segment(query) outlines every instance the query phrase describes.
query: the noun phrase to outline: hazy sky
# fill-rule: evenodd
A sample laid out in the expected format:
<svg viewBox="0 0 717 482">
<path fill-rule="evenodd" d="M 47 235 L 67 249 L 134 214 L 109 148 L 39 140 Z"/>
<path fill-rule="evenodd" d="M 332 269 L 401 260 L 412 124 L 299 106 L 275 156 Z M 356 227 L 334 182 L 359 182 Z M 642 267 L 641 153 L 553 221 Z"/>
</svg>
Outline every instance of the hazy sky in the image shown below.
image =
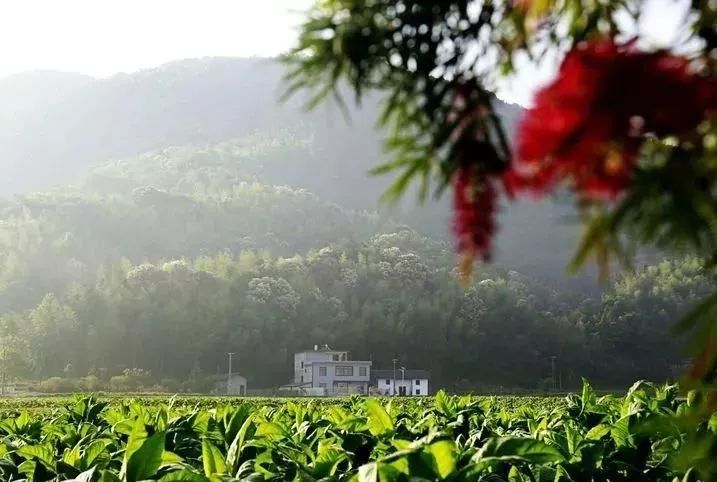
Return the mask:
<svg viewBox="0 0 717 482">
<path fill-rule="evenodd" d="M 101 77 L 120 72 L 130 72 L 182 58 L 210 56 L 273 56 L 289 48 L 293 43 L 301 14 L 313 0 L 0 0 L 0 76 L 28 70 L 45 69 L 75 71 Z M 660 42 L 669 42 L 682 19 L 674 6 L 690 0 L 645 0 L 651 7 L 644 25 Z M 538 70 L 525 68 L 519 78 L 506 87 L 503 96 L 523 103 L 527 102 L 532 91 L 552 75 L 550 67 Z"/>
</svg>

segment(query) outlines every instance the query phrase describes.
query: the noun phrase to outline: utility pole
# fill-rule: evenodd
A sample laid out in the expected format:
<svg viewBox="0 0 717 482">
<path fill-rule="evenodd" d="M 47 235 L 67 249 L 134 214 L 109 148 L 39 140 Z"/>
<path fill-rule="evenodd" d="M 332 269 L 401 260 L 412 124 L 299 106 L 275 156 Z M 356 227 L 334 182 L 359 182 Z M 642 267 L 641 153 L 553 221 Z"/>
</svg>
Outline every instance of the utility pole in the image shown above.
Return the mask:
<svg viewBox="0 0 717 482">
<path fill-rule="evenodd" d="M 2 354 L 2 377 L 0 394 L 5 395 L 6 381 L 6 347 L 7 346 L 3 345 Z"/>
<path fill-rule="evenodd" d="M 234 354 L 233 352 L 229 352 L 228 354 L 229 360 L 229 366 L 227 382 L 227 395 L 231 394 L 231 389 L 232 369 L 232 358 Z"/>
<path fill-rule="evenodd" d="M 404 367 L 400 367 L 400 370 L 402 374 L 402 388 L 403 386 L 405 391 L 405 372 L 406 368 Z"/>
<path fill-rule="evenodd" d="M 394 358 L 392 361 L 393 363 L 393 372 L 392 391 L 392 395 L 395 396 L 396 392 L 396 364 L 399 360 Z"/>
<path fill-rule="evenodd" d="M 556 356 L 552 356 L 550 357 L 551 361 L 551 376 L 552 380 L 553 390 L 554 392 L 557 388 L 556 374 L 555 365 Z"/>
</svg>

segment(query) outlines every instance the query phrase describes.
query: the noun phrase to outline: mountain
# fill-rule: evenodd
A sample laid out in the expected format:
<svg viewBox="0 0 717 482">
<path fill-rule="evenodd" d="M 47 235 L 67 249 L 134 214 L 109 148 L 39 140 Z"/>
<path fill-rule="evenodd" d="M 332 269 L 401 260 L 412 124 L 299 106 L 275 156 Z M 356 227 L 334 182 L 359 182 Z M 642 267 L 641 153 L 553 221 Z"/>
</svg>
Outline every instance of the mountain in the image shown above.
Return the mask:
<svg viewBox="0 0 717 482">
<path fill-rule="evenodd" d="M 62 293 L 74 283 L 91 281 L 101 266 L 123 260 L 134 263 L 221 254 L 236 256 L 245 251 L 288 257 L 337 242 L 361 242 L 396 225 L 391 220 L 369 211 L 347 209 L 319 197 L 307 190 L 274 183 L 263 172 L 262 166 L 305 149 L 307 141 L 298 136 L 268 137 L 256 135 L 223 142 L 212 147 L 197 148 L 181 147 L 167 148 L 117 160 L 91 170 L 76 183 L 0 201 L 0 312 L 27 308 L 49 292 Z"/>
<path fill-rule="evenodd" d="M 378 199 L 391 180 L 390 176 L 370 177 L 366 173 L 385 158 L 381 146 L 382 133 L 374 128 L 380 107 L 378 97 L 365 98 L 360 109 L 351 109 L 347 119 L 336 107 L 325 105 L 310 113 L 303 112 L 301 99 L 295 98 L 284 104 L 277 102 L 282 89 L 282 67 L 271 59 L 206 58 L 179 61 L 131 74 L 121 74 L 100 80 L 73 73 L 33 72 L 0 79 L 0 99 L 12 107 L 0 117 L 0 194 L 20 194 L 73 182 L 92 173 L 94 182 L 83 186 L 89 189 L 101 182 L 102 168 L 109 160 L 116 163 L 138 156 L 147 163 L 160 162 L 156 168 L 149 167 L 143 175 L 154 172 L 153 179 L 144 179 L 147 185 L 163 189 L 154 182 L 162 179 L 161 162 L 154 153 L 173 146 L 186 146 L 193 162 L 211 162 L 214 156 L 232 156 L 232 139 L 254 139 L 258 142 L 285 142 L 292 138 L 302 141 L 271 151 L 271 155 L 245 158 L 241 168 L 267 185 L 287 185 L 294 189 L 306 189 L 323 200 L 353 210 L 389 209 L 378 205 Z M 563 223 L 571 209 L 551 201 L 535 205 L 518 203 L 506 208 L 500 223 L 503 228 L 497 241 L 497 261 L 530 274 L 556 281 L 564 280 L 563 268 L 574 245 L 575 226 Z M 450 239 L 450 196 L 418 208 L 410 196 L 391 212 L 425 235 Z M 521 108 L 503 103 L 498 108 L 511 137 Z M 570 286 L 594 287 L 591 275 L 569 282 Z M 107 182 L 122 182 L 111 175 Z M 194 175 L 202 170 L 192 169 Z"/>
<path fill-rule="evenodd" d="M 171 146 L 211 144 L 256 133 L 269 133 L 288 128 L 311 130 L 314 141 L 313 159 L 283 166 L 281 175 L 290 182 L 314 182 L 306 187 L 320 194 L 325 190 L 337 202 L 366 205 L 367 198 L 374 205 L 376 199 L 366 193 L 387 185 L 387 180 L 370 179 L 365 175 L 369 169 L 381 162 L 381 134 L 374 127 L 380 109 L 378 96 L 368 97 L 346 117 L 335 106 L 325 105 L 309 113 L 303 111 L 301 98 L 297 97 L 284 104 L 278 102 L 282 89 L 283 66 L 270 59 L 205 58 L 179 61 L 131 74 L 119 74 L 106 79 L 92 79 L 81 75 L 52 72 L 30 72 L 0 80 L 0 99 L 22 115 L 10 115 L 5 123 L 0 116 L 0 167 L 4 175 L 0 187 L 0 193 L 18 193 L 44 188 L 71 180 L 91 166 L 113 159 Z M 506 105 L 501 107 L 510 131 L 517 108 Z M 315 177 L 307 176 L 306 169 L 316 169 Z"/>
<path fill-rule="evenodd" d="M 74 92 L 85 87 L 94 81 L 92 77 L 75 73 L 48 71 L 33 71 L 8 76 L 0 79 L 0 101 L 4 107 L 0 112 L 0 128 L 5 135 L 14 131 L 17 135 L 34 118 L 44 115 L 52 105 L 63 100 Z"/>
<path fill-rule="evenodd" d="M 29 105 L 20 105 L 16 109 L 25 113 L 12 124 L 0 130 L 0 166 L 5 174 L 2 190 L 13 193 L 42 188 L 70 180 L 89 166 L 116 157 L 137 154 L 152 149 L 180 144 L 211 142 L 264 129 L 280 121 L 273 100 L 280 73 L 278 66 L 272 62 L 257 60 L 206 59 L 172 63 L 156 69 L 75 83 L 61 83 L 53 96 L 46 96 L 47 85 L 58 79 L 56 73 L 23 74 L 36 80 L 27 86 L 23 96 Z M 6 96 L 0 83 L 0 99 Z"/>
</svg>

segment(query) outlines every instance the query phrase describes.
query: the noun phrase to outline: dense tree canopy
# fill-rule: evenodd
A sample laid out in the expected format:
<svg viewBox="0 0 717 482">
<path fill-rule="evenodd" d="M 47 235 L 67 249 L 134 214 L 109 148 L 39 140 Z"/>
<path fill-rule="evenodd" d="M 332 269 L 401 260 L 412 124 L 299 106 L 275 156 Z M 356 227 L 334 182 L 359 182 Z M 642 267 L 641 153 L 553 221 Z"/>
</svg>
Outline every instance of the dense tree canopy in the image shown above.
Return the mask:
<svg viewBox="0 0 717 482">
<path fill-rule="evenodd" d="M 289 255 L 346 239 L 364 240 L 379 230 L 396 224 L 375 212 L 347 209 L 323 200 L 305 189 L 267 183 L 260 167 L 272 162 L 279 163 L 299 141 L 285 136 L 267 139 L 252 138 L 223 143 L 213 148 L 171 149 L 113 162 L 93 170 L 75 185 L 0 201 L 0 310 L 28 308 L 36 303 L 45 293 L 59 291 L 73 282 L 92 281 L 101 265 L 125 257 L 135 263 L 163 258 L 191 257 L 224 251 L 235 254 L 244 249 L 266 250 L 278 255 Z"/>
<path fill-rule="evenodd" d="M 542 388 L 551 387 L 550 357 L 557 357 L 558 378 L 565 387 L 578 385 L 581 376 L 589 376 L 596 384 L 611 387 L 625 386 L 639 376 L 658 380 L 670 378 L 683 359 L 666 326 L 713 286 L 694 260 L 661 264 L 620 278 L 601 300 L 565 295 L 519 273 L 492 268 L 476 272 L 476 281 L 465 289 L 458 286 L 450 248 L 405 229 L 375 236 L 363 243 L 344 242 L 290 257 L 279 257 L 252 250 L 141 264 L 124 261 L 103 265 L 94 281 L 74 285 L 59 295 L 48 294 L 32 309 L 3 317 L 4 330 L 16 355 L 15 374 L 37 378 L 99 374 L 107 377 L 135 368 L 148 371 L 156 384 L 164 380 L 174 388 L 177 382 L 224 371 L 227 351 L 235 352 L 235 368 L 257 386 L 274 386 L 289 381 L 293 353 L 321 342 L 348 350 L 357 358 L 371 359 L 377 367 L 388 367 L 396 356 L 406 366 L 431 370 L 435 385 L 457 389 Z M 643 348 L 637 351 L 624 347 L 633 338 L 644 340 Z"/>
</svg>

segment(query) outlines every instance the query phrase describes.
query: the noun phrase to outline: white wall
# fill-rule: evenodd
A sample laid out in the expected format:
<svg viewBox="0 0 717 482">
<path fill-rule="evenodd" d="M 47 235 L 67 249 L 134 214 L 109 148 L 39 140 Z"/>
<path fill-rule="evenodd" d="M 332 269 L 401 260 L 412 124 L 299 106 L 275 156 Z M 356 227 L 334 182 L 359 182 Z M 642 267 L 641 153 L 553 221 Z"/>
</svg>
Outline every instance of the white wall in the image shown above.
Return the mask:
<svg viewBox="0 0 717 482">
<path fill-rule="evenodd" d="M 403 380 L 398 378 L 395 382 L 395 389 L 394 394 L 399 395 L 403 392 L 400 391 L 405 388 L 405 395 L 413 395 L 412 384 L 412 379 L 407 379 Z"/>
<path fill-rule="evenodd" d="M 246 378 L 237 375 L 233 375 L 228 387 L 226 383 L 224 385 L 225 390 L 229 389 L 228 390 L 228 394 L 233 395 L 246 395 L 247 387 L 247 383 Z"/>
<path fill-rule="evenodd" d="M 306 363 L 306 353 L 302 352 L 303 353 L 295 353 L 294 358 L 294 383 L 301 383 L 301 377 L 303 374 L 305 379 L 306 376 L 302 367 L 302 362 Z"/>
<path fill-rule="evenodd" d="M 412 394 L 417 395 L 423 396 L 429 394 L 429 383 L 428 379 L 418 379 L 418 385 L 414 379 L 412 390 Z M 420 392 L 418 395 L 416 392 L 418 388 Z"/>
<path fill-rule="evenodd" d="M 380 393 L 384 393 L 388 395 L 399 394 L 402 387 L 405 387 L 405 392 L 407 396 L 412 396 L 416 395 L 421 396 L 428 395 L 429 391 L 428 379 L 397 379 L 395 382 L 395 387 L 391 379 L 379 378 L 377 381 L 377 388 Z M 415 393 L 418 388 L 419 393 Z"/>
<path fill-rule="evenodd" d="M 315 362 L 311 363 L 313 386 L 318 387 L 321 383 L 325 383 L 330 392 L 335 382 L 346 382 L 359 383 L 364 387 L 370 383 L 370 373 L 371 361 L 351 361 L 333 362 Z M 349 366 L 353 368 L 353 375 L 336 375 L 336 368 L 339 366 Z M 365 368 L 365 375 L 360 375 L 360 368 Z M 321 376 L 321 368 L 325 368 L 326 374 Z"/>
<path fill-rule="evenodd" d="M 340 359 L 347 359 L 347 352 L 337 351 L 306 351 L 304 352 L 295 353 L 294 358 L 294 383 L 302 383 L 302 376 L 303 378 L 303 383 L 312 382 L 312 375 L 311 364 L 315 362 L 328 362 L 332 361 L 334 355 L 338 355 Z"/>
</svg>

